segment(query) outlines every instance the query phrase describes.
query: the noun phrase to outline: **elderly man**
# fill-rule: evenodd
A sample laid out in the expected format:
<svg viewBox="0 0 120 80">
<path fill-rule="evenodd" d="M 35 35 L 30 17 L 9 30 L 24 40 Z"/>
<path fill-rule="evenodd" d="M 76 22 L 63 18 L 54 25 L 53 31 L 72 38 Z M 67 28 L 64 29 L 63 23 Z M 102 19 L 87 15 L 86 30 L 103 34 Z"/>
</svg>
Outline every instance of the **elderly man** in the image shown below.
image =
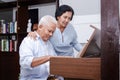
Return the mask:
<svg viewBox="0 0 120 80">
<path fill-rule="evenodd" d="M 48 15 L 47 15 L 43 17 L 42 17 L 38 25 L 38 29 L 35 32 L 37 36 L 35 41 L 34 39 L 33 41 L 33 39 L 29 37 L 25 37 L 22 42 L 19 48 L 20 62 L 20 80 L 47 80 L 47 78 L 49 74 L 49 61 L 51 56 L 56 56 L 55 52 L 50 42 L 49 43 L 49 38 L 52 36 L 54 31 L 55 31 L 57 22 L 56 21 L 54 18 Z"/>
</svg>

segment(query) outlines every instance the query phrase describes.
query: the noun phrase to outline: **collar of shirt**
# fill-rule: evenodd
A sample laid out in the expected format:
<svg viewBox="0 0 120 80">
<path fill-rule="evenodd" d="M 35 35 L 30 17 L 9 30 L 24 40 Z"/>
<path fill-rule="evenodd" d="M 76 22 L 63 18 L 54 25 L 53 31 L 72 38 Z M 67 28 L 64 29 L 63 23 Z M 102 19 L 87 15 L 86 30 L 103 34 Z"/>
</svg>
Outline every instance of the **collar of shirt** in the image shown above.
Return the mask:
<svg viewBox="0 0 120 80">
<path fill-rule="evenodd" d="M 37 39 L 41 39 L 40 35 L 35 31 L 34 31 L 37 37 L 35 38 Z"/>
</svg>

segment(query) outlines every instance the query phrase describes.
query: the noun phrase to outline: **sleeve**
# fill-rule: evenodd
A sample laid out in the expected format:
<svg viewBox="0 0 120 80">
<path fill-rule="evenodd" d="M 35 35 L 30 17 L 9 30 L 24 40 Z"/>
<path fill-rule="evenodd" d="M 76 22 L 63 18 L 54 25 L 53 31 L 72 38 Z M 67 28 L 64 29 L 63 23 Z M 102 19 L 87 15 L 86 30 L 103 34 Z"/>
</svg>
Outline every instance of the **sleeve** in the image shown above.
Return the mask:
<svg viewBox="0 0 120 80">
<path fill-rule="evenodd" d="M 32 69 L 31 65 L 33 58 L 33 51 L 32 53 L 33 49 L 32 45 L 33 45 L 31 40 L 29 40 L 31 39 L 27 37 L 25 38 L 24 39 L 21 44 L 19 48 L 20 61 L 19 59 L 20 63 L 20 66 L 23 68 Z"/>
<path fill-rule="evenodd" d="M 73 37 L 72 46 L 76 49 L 74 50 L 80 51 L 82 49 L 82 45 L 77 41 L 77 34 L 74 28 L 72 29 L 73 33 Z"/>
<path fill-rule="evenodd" d="M 73 41 L 73 47 L 78 51 L 80 51 L 82 49 L 82 45 L 79 43 L 78 42 L 76 39 L 74 40 Z"/>
<path fill-rule="evenodd" d="M 57 56 L 57 55 L 53 46 L 49 40 L 49 45 L 50 45 L 48 49 L 49 49 L 51 55 L 56 56 Z"/>
</svg>

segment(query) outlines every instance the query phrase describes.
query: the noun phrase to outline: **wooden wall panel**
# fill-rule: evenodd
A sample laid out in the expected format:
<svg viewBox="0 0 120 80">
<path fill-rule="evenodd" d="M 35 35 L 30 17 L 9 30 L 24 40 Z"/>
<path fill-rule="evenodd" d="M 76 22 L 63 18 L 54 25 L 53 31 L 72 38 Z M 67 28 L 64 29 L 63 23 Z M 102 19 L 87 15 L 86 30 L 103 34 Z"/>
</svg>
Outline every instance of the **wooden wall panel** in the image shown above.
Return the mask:
<svg viewBox="0 0 120 80">
<path fill-rule="evenodd" d="M 119 80 L 119 0 L 101 0 L 101 40 L 102 38 L 101 43 L 101 66 L 102 64 L 101 69 L 101 76 L 102 80 Z"/>
</svg>

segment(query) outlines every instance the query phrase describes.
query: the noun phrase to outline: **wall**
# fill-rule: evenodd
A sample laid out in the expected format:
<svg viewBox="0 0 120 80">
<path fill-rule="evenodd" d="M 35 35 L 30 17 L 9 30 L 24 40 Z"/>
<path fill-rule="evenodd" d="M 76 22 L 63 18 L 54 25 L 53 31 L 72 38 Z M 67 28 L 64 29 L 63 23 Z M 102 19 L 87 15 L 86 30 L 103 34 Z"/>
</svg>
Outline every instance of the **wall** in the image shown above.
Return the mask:
<svg viewBox="0 0 120 80">
<path fill-rule="evenodd" d="M 93 1 L 89 0 L 91 1 L 87 0 L 59 0 L 61 6 L 61 4 L 67 4 L 73 7 L 74 11 L 75 11 L 75 15 L 90 15 L 93 14 L 91 15 L 96 14 L 100 14 L 100 0 L 91 0 Z"/>
<path fill-rule="evenodd" d="M 47 15 L 52 15 L 54 17 L 55 12 L 56 8 L 56 3 L 49 3 L 47 4 L 42 4 L 29 6 L 29 9 L 34 9 L 38 8 L 39 12 L 38 10 L 39 14 L 38 12 L 39 16 L 38 14 L 39 18 L 39 20 L 42 16 Z M 13 21 L 15 21 L 15 16 L 16 8 L 14 8 L 13 11 Z"/>
<path fill-rule="evenodd" d="M 52 15 L 54 17 L 55 12 L 56 8 L 56 3 L 49 3 L 47 4 L 43 4 L 31 6 L 29 6 L 29 9 L 38 8 L 39 10 L 39 20 L 42 16 L 47 15 Z"/>
<path fill-rule="evenodd" d="M 81 43 L 87 43 L 87 39 L 88 41 L 90 34 L 91 36 L 91 32 L 90 25 L 96 26 L 95 27 L 97 28 L 97 32 L 95 36 L 95 39 L 98 46 L 100 47 L 100 38 L 101 40 L 100 35 L 100 29 L 101 29 L 100 25 L 101 27 L 100 22 L 100 15 L 99 14 L 95 14 L 93 15 L 81 15 L 83 16 L 79 15 L 76 15 L 74 16 L 72 21 L 71 22 L 73 25 L 78 35 L 78 41 Z"/>
</svg>

